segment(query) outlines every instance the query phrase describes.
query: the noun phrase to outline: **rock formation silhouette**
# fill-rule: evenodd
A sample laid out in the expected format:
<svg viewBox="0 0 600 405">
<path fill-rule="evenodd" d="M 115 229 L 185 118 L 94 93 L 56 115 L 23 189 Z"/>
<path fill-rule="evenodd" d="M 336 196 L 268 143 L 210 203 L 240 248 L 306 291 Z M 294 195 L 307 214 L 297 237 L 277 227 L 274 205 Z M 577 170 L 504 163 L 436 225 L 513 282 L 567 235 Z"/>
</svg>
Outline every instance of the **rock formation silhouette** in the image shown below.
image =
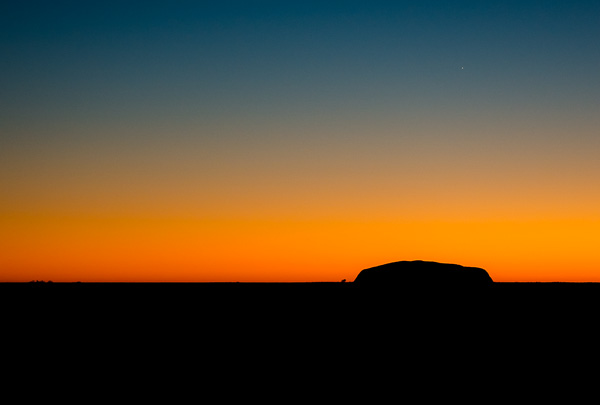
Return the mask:
<svg viewBox="0 0 600 405">
<path fill-rule="evenodd" d="M 473 267 L 464 267 L 460 265 L 423 261 L 402 261 L 390 263 L 362 270 L 353 282 L 361 286 L 394 288 L 401 287 L 450 287 L 454 288 L 489 285 L 494 282 L 484 269 Z"/>
</svg>

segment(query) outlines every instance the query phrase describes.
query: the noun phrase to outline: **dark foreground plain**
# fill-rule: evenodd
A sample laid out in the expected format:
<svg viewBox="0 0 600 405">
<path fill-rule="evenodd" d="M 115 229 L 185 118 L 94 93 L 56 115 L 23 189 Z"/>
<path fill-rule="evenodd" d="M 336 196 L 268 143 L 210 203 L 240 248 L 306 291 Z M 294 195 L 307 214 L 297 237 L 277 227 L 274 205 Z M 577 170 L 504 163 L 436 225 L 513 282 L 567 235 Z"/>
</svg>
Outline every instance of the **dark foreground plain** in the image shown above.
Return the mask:
<svg viewBox="0 0 600 405">
<path fill-rule="evenodd" d="M 26 318 L 42 316 L 47 317 L 85 319 L 93 315 L 103 315 L 118 318 L 136 317 L 157 319 L 185 317 L 189 316 L 198 319 L 227 319 L 245 315 L 266 320 L 285 319 L 293 314 L 324 320 L 357 320 L 364 316 L 368 317 L 389 316 L 396 320 L 406 317 L 441 315 L 451 312 L 459 317 L 477 314 L 488 320 L 503 318 L 523 321 L 531 317 L 550 318 L 558 321 L 574 317 L 595 315 L 600 308 L 600 283 L 494 283 L 488 286 L 463 288 L 426 285 L 391 286 L 374 288 L 362 287 L 350 282 L 280 283 L 71 283 L 32 282 L 28 283 L 0 283 L 0 299 L 6 314 Z"/>
<path fill-rule="evenodd" d="M 46 385 L 65 388 L 61 396 L 78 386 L 97 397 L 123 389 L 136 391 L 132 399 L 149 398 L 177 402 L 178 395 L 218 395 L 229 400 L 270 399 L 280 403 L 295 400 L 346 400 L 383 401 L 390 396 L 418 395 L 432 400 L 469 399 L 477 403 L 513 399 L 536 401 L 547 399 L 574 401 L 596 387 L 599 338 L 600 283 L 496 283 L 480 288 L 407 287 L 365 288 L 349 283 L 0 283 L 4 353 L 14 355 L 15 361 L 4 365 L 13 379 L 6 386 L 25 384 L 25 391 L 45 394 Z"/>
<path fill-rule="evenodd" d="M 496 329 L 493 339 L 499 333 L 521 333 L 555 329 L 573 331 L 596 327 L 600 312 L 600 283 L 494 283 L 488 286 L 468 288 L 414 285 L 405 287 L 367 288 L 351 283 L 63 283 L 31 282 L 27 283 L 0 283 L 0 298 L 5 320 L 26 325 L 47 325 L 55 329 L 60 326 L 66 330 L 82 325 L 93 325 L 97 329 L 135 332 L 136 327 L 155 327 L 156 335 L 171 329 L 217 328 L 222 331 L 233 330 L 247 336 L 280 331 L 284 328 L 295 329 L 301 333 L 345 335 L 340 344 L 366 332 L 387 329 L 412 333 L 435 331 L 442 334 L 476 333 L 485 329 Z"/>
</svg>

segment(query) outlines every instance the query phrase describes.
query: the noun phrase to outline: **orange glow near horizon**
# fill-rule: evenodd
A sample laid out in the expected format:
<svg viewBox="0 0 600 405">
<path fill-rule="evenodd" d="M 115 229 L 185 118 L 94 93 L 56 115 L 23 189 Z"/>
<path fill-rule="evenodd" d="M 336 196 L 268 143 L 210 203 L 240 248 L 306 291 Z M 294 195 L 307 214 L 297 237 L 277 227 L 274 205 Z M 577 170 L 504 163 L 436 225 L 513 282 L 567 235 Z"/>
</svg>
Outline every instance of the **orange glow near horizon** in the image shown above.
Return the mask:
<svg viewBox="0 0 600 405">
<path fill-rule="evenodd" d="M 600 281 L 598 270 L 600 265 L 596 249 L 596 236 L 600 223 L 580 220 L 493 220 L 464 221 L 390 220 L 386 221 L 307 219 L 211 219 L 66 215 L 28 217 L 15 215 L 3 219 L 0 241 L 4 247 L 0 262 L 3 271 L 0 281 L 24 282 L 34 280 L 108 282 L 230 282 L 296 282 L 353 280 L 361 269 L 397 260 L 431 260 L 485 268 L 495 281 Z"/>
<path fill-rule="evenodd" d="M 547 144 L 544 153 L 532 146 L 529 154 L 513 145 L 486 146 L 495 153 L 473 154 L 472 149 L 484 146 L 465 138 L 457 144 L 371 145 L 357 134 L 355 140 L 298 142 L 290 147 L 264 141 L 264 149 L 253 150 L 249 144 L 214 149 L 209 155 L 197 143 L 152 145 L 142 152 L 127 144 L 63 151 L 32 150 L 28 159 L 6 153 L 3 164 L 12 177 L 3 179 L 7 193 L 0 205 L 0 281 L 52 280 L 59 281 L 303 282 L 353 280 L 361 269 L 399 260 L 431 260 L 485 268 L 495 281 L 600 281 L 600 256 L 598 248 L 600 189 L 592 187 L 597 159 L 591 150 L 577 152 Z"/>
</svg>

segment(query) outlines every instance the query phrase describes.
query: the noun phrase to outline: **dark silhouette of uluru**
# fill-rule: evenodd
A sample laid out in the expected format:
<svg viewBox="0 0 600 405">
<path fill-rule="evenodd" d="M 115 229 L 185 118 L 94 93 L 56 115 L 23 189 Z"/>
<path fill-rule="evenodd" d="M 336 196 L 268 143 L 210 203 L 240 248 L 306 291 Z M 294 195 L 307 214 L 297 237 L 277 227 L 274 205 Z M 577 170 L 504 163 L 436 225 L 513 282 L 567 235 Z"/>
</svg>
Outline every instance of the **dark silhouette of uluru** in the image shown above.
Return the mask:
<svg viewBox="0 0 600 405">
<path fill-rule="evenodd" d="M 361 286 L 394 288 L 399 287 L 465 287 L 491 285 L 493 281 L 485 269 L 473 267 L 465 267 L 460 265 L 423 261 L 399 261 L 361 270 L 354 282 Z"/>
</svg>

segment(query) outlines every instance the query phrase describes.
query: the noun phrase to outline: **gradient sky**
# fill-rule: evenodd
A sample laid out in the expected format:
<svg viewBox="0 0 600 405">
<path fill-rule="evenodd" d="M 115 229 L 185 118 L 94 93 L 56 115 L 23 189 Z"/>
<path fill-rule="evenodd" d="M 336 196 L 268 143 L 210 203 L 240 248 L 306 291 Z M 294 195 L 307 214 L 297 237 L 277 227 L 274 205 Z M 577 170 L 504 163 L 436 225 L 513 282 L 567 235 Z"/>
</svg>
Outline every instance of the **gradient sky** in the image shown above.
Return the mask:
<svg viewBox="0 0 600 405">
<path fill-rule="evenodd" d="M 326 281 L 353 280 L 361 269 L 397 260 L 433 260 L 486 268 L 495 281 L 600 281 L 600 1 L 106 1 L 90 1 L 4 1 L 0 7 L 0 281 Z"/>
</svg>

